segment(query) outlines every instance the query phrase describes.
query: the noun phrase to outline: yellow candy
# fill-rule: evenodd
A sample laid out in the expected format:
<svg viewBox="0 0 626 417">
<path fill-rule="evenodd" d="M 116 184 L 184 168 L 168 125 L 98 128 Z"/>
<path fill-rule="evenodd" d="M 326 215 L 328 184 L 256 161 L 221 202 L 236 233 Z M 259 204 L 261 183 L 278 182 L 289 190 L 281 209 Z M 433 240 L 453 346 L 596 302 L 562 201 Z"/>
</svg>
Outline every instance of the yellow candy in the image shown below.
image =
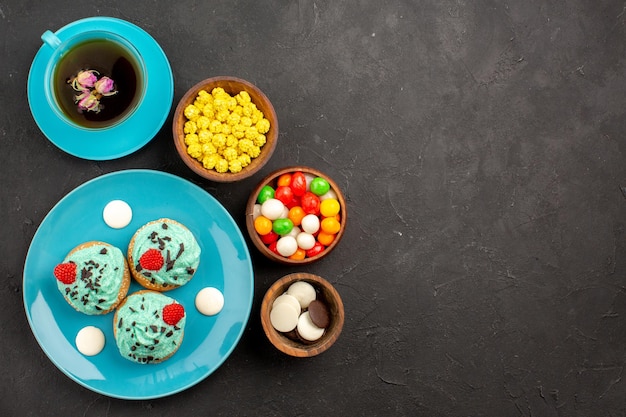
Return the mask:
<svg viewBox="0 0 626 417">
<path fill-rule="evenodd" d="M 215 166 L 217 162 L 221 159 L 219 155 L 215 154 L 205 156 L 202 161 L 203 165 L 206 169 L 214 169 Z"/>
<path fill-rule="evenodd" d="M 205 90 L 200 90 L 196 99 L 196 101 L 197 101 L 204 104 L 208 103 L 212 101 L 212 96 Z"/>
<path fill-rule="evenodd" d="M 206 169 L 213 169 L 218 172 L 239 172 L 261 154 L 261 148 L 266 142 L 265 134 L 270 129 L 270 123 L 252 101 L 250 95 L 243 90 L 234 96 L 230 96 L 223 88 L 218 87 L 208 92 L 202 89 L 198 93 L 193 104 L 188 105 L 183 112 L 187 120 L 183 128 L 188 154 L 202 163 Z"/>
<path fill-rule="evenodd" d="M 323 217 L 330 217 L 334 216 L 339 213 L 340 209 L 340 204 L 335 198 L 329 198 L 322 201 L 320 205 L 320 211 Z"/>
<path fill-rule="evenodd" d="M 214 144 L 216 148 L 224 147 L 226 144 L 226 136 L 220 133 L 216 133 L 218 134 L 214 134 L 212 140 L 213 146 Z"/>
<path fill-rule="evenodd" d="M 250 117 L 246 116 L 242 116 L 240 120 L 240 123 L 241 125 L 247 127 L 245 128 L 252 126 L 252 121 Z"/>
<path fill-rule="evenodd" d="M 270 127 L 270 123 L 267 119 L 263 118 L 256 123 L 256 128 L 258 132 L 263 134 L 268 132 Z"/>
<path fill-rule="evenodd" d="M 214 107 L 213 103 L 206 103 L 202 109 L 202 111 L 203 115 L 207 117 L 212 118 L 214 117 Z"/>
<path fill-rule="evenodd" d="M 245 153 L 249 152 L 249 151 L 254 145 L 254 144 L 251 140 L 247 139 L 241 139 L 240 141 L 239 139 L 238 145 L 240 152 Z"/>
<path fill-rule="evenodd" d="M 202 147 L 199 143 L 195 143 L 188 146 L 187 153 L 194 158 L 197 158 L 202 155 Z"/>
<path fill-rule="evenodd" d="M 218 112 L 222 111 L 223 110 L 228 110 L 228 102 L 222 98 L 218 97 L 216 97 L 213 103 L 214 109 Z"/>
<path fill-rule="evenodd" d="M 187 134 L 185 137 L 185 144 L 189 146 L 193 144 L 197 144 L 199 141 L 198 135 L 194 133 L 192 134 Z"/>
<path fill-rule="evenodd" d="M 184 114 L 186 118 L 192 121 L 195 121 L 200 115 L 201 114 L 200 109 L 193 105 L 189 105 L 184 109 Z"/>
<path fill-rule="evenodd" d="M 262 147 L 266 142 L 266 136 L 261 134 L 258 134 L 253 140 L 255 146 Z"/>
<path fill-rule="evenodd" d="M 205 129 L 202 130 L 197 133 L 198 139 L 200 143 L 210 143 L 212 140 L 213 134 L 209 131 Z"/>
<path fill-rule="evenodd" d="M 225 160 L 229 161 L 229 162 L 237 159 L 238 155 L 238 153 L 236 149 L 232 147 L 227 147 L 224 151 L 222 155 L 223 156 Z"/>
<path fill-rule="evenodd" d="M 220 121 L 216 120 L 211 120 L 211 121 L 208 128 L 211 133 L 220 133 L 222 129 L 222 125 Z"/>
<path fill-rule="evenodd" d="M 261 151 L 259 146 L 252 146 L 248 152 L 247 153 L 251 158 L 255 158 L 259 156 Z"/>
<path fill-rule="evenodd" d="M 232 131 L 232 127 L 231 125 L 222 123 L 221 128 L 222 129 L 222 133 L 226 135 L 230 135 Z"/>
<path fill-rule="evenodd" d="M 202 146 L 202 153 L 206 156 L 212 155 L 213 154 L 217 154 L 217 150 L 213 144 L 211 143 L 204 143 Z"/>
<path fill-rule="evenodd" d="M 245 138 L 248 139 L 255 139 L 258 134 L 257 128 L 252 126 L 247 128 L 246 129 L 245 134 Z"/>
<path fill-rule="evenodd" d="M 263 113 L 259 110 L 254 110 L 251 117 L 252 123 L 255 125 L 261 120 L 263 119 Z"/>
<path fill-rule="evenodd" d="M 236 125 L 239 123 L 240 119 L 240 115 L 234 112 L 230 114 L 227 120 L 227 123 L 232 126 Z"/>
<path fill-rule="evenodd" d="M 239 155 L 238 159 L 243 167 L 245 167 L 251 163 L 251 159 L 249 155 L 247 154 L 242 154 L 240 155 Z"/>
<path fill-rule="evenodd" d="M 224 109 L 220 110 L 217 110 L 219 111 L 215 114 L 215 118 L 221 122 L 226 122 L 230 114 L 228 110 L 229 109 Z"/>
<path fill-rule="evenodd" d="M 203 115 L 197 118 L 196 121 L 195 121 L 198 128 L 199 129 L 208 129 L 209 126 L 211 122 L 211 120 L 207 117 Z"/>
<path fill-rule="evenodd" d="M 195 122 L 190 120 L 189 120 L 184 124 L 184 128 L 183 130 L 185 134 L 191 134 L 196 133 L 197 129 L 197 126 Z"/>
<path fill-rule="evenodd" d="M 229 163 L 224 159 L 220 159 L 215 165 L 215 170 L 219 173 L 224 173 L 228 171 Z"/>
<path fill-rule="evenodd" d="M 243 167 L 240 161 L 236 159 L 229 162 L 229 168 L 230 172 L 235 173 L 239 172 L 241 171 Z"/>
<path fill-rule="evenodd" d="M 221 87 L 215 87 L 211 92 L 212 95 L 215 99 L 215 97 L 225 93 L 224 89 Z"/>
<path fill-rule="evenodd" d="M 237 148 L 238 146 L 238 139 L 233 135 L 227 135 L 226 140 L 226 146 L 229 147 Z"/>
<path fill-rule="evenodd" d="M 236 99 L 239 104 L 243 106 L 245 104 L 251 102 L 251 99 L 249 95 L 250 94 L 245 91 L 241 91 L 236 95 Z"/>
</svg>

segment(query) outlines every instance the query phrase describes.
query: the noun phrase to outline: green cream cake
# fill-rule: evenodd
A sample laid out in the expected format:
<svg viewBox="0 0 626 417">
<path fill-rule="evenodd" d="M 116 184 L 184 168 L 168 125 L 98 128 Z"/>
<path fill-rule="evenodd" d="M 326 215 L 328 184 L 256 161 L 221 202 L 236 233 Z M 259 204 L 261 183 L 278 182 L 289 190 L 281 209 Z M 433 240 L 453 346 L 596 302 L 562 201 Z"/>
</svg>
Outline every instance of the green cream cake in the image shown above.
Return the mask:
<svg viewBox="0 0 626 417">
<path fill-rule="evenodd" d="M 139 284 L 150 290 L 161 291 L 172 290 L 188 283 L 192 278 L 199 265 L 201 249 L 194 236 L 189 229 L 180 223 L 170 219 L 164 218 L 147 223 L 136 231 L 131 240 L 128 249 L 128 260 L 130 271 Z"/>
<path fill-rule="evenodd" d="M 79 312 L 90 315 L 96 315 L 105 314 L 113 310 L 124 298 L 128 291 L 130 283 L 130 275 L 126 260 L 120 249 L 104 242 L 90 241 L 76 247 L 66 256 L 61 264 L 56 265 L 53 271 L 58 289 L 68 303 Z"/>
<path fill-rule="evenodd" d="M 128 296 L 117 309 L 113 320 L 115 341 L 121 355 L 127 359 L 141 364 L 158 363 L 170 358 L 179 348 L 183 340 L 186 316 L 183 306 L 171 298 L 160 292 L 148 290 L 142 290 Z"/>
</svg>

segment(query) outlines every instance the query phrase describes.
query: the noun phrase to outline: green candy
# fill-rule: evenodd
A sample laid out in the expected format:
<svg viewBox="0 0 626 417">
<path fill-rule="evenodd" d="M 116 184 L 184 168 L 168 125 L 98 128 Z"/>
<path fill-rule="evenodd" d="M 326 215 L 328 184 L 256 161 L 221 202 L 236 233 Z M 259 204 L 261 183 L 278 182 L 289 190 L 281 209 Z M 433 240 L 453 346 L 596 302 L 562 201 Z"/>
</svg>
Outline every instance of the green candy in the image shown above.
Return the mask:
<svg viewBox="0 0 626 417">
<path fill-rule="evenodd" d="M 273 221 L 272 228 L 272 229 L 276 234 L 280 235 L 284 235 L 290 233 L 293 228 L 293 223 L 290 219 L 286 218 L 281 218 Z"/>
<path fill-rule="evenodd" d="M 265 185 L 260 191 L 257 200 L 259 204 L 263 204 L 267 199 L 274 198 L 275 192 L 275 191 L 271 186 L 267 185 Z"/>
<path fill-rule="evenodd" d="M 316 177 L 311 181 L 310 188 L 311 192 L 312 192 L 318 196 L 322 196 L 328 192 L 330 188 L 330 185 L 326 179 L 320 177 Z"/>
</svg>

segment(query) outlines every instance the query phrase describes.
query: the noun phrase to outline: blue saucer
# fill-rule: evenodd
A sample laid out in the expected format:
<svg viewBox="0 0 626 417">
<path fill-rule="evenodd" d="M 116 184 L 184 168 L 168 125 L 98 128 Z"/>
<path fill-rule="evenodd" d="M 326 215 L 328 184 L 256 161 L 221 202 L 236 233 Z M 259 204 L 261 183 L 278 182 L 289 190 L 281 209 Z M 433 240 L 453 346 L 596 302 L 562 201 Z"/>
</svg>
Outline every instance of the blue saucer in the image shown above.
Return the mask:
<svg viewBox="0 0 626 417">
<path fill-rule="evenodd" d="M 92 17 L 73 22 L 54 32 L 61 41 L 87 30 L 103 30 L 116 33 L 131 42 L 141 55 L 145 63 L 146 71 L 146 88 L 144 100 L 134 112 L 122 122 L 110 128 L 101 130 L 80 128 L 69 124 L 56 115 L 46 99 L 43 89 L 44 78 L 49 59 L 53 53 L 52 49 L 43 45 L 35 56 L 28 76 L 28 99 L 32 114 L 39 128 L 52 143 L 65 152 L 80 158 L 94 160 L 108 160 L 122 157 L 139 149 L 149 142 L 160 130 L 169 114 L 172 104 L 174 90 L 172 70 L 165 54 L 159 45 L 147 32 L 133 24 L 119 19 L 107 17 Z"/>
</svg>

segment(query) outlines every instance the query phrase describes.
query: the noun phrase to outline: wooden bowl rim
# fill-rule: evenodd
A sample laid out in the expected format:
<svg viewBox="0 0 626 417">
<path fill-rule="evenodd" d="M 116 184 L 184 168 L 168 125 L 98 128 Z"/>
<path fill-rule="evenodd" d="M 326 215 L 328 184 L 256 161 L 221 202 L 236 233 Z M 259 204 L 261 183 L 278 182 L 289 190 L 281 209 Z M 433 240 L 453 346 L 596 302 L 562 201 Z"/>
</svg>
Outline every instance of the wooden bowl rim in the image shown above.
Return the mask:
<svg viewBox="0 0 626 417">
<path fill-rule="evenodd" d="M 327 350 L 335 343 L 342 331 L 345 319 L 345 312 L 343 303 L 341 297 L 332 284 L 320 276 L 308 273 L 291 273 L 280 278 L 271 285 L 266 292 L 262 301 L 260 312 L 262 325 L 265 333 L 269 341 L 279 350 L 288 355 L 296 357 L 312 357 L 320 354 Z M 299 343 L 285 336 L 272 327 L 269 317 L 271 305 L 276 298 L 287 290 L 288 286 L 297 281 L 305 281 L 310 283 L 316 287 L 319 291 L 323 292 L 328 303 L 332 300 L 337 312 L 331 315 L 331 324 L 322 338 L 317 341 L 310 344 Z"/>
<path fill-rule="evenodd" d="M 172 128 L 173 138 L 176 149 L 184 163 L 194 172 L 204 178 L 217 182 L 234 182 L 250 177 L 260 170 L 270 159 L 277 145 L 279 128 L 277 114 L 269 98 L 255 85 L 243 79 L 230 76 L 216 76 L 199 81 L 185 93 L 178 103 L 173 116 Z M 266 143 L 261 149 L 261 154 L 252 160 L 251 164 L 244 168 L 238 173 L 220 173 L 204 168 L 201 163 L 187 154 L 187 147 L 185 143 L 183 130 L 184 122 L 184 109 L 197 95 L 200 90 L 212 85 L 217 87 L 219 83 L 231 83 L 242 84 L 251 96 L 254 103 L 259 107 L 259 103 L 256 97 L 266 105 L 270 114 L 264 111 L 264 115 L 270 122 L 270 130 L 266 136 Z"/>
<path fill-rule="evenodd" d="M 248 200 L 246 207 L 246 227 L 251 240 L 255 246 L 263 255 L 272 260 L 283 264 L 292 265 L 306 265 L 318 261 L 327 255 L 336 247 L 343 236 L 347 223 L 347 210 L 345 197 L 340 189 L 334 180 L 324 173 L 314 168 L 303 166 L 290 166 L 275 170 L 269 174 L 261 181 L 257 185 L 252 192 Z M 341 224 L 341 228 L 334 240 L 324 251 L 314 257 L 306 258 L 302 260 L 293 260 L 273 253 L 261 240 L 254 228 L 254 206 L 256 203 L 258 194 L 263 186 L 276 179 L 282 174 L 296 171 L 300 171 L 312 174 L 326 179 L 337 195 L 338 200 L 340 204 Z"/>
</svg>

